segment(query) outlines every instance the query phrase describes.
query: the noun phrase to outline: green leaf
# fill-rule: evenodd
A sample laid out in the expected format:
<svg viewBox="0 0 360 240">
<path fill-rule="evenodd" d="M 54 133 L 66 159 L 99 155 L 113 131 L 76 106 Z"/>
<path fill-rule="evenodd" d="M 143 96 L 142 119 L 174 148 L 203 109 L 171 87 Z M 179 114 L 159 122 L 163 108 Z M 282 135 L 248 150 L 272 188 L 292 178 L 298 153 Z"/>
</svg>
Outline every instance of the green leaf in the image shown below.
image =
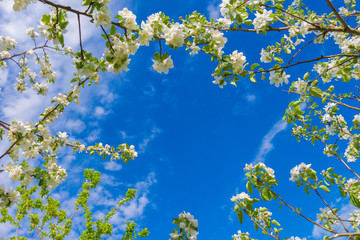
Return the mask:
<svg viewBox="0 0 360 240">
<path fill-rule="evenodd" d="M 322 97 L 323 93 L 321 89 L 316 87 L 310 87 L 309 90 L 311 94 L 312 95 L 316 97 Z"/>
<path fill-rule="evenodd" d="M 309 78 L 309 72 L 308 72 L 306 73 L 305 73 L 303 77 L 304 81 L 307 81 Z"/>
<path fill-rule="evenodd" d="M 328 193 L 331 191 L 324 185 L 321 185 L 318 187 Z"/>
<path fill-rule="evenodd" d="M 347 192 L 345 191 L 341 188 L 340 187 L 340 192 L 341 196 L 345 198 L 347 196 Z"/>
<path fill-rule="evenodd" d="M 116 28 L 113 24 L 110 29 L 110 35 L 115 35 L 116 33 Z"/>
<path fill-rule="evenodd" d="M 244 23 L 249 26 L 253 25 L 252 24 L 252 20 L 248 19 L 250 20 L 246 20 Z"/>
<path fill-rule="evenodd" d="M 46 24 L 48 24 L 50 21 L 50 15 L 49 14 L 45 14 L 44 16 L 43 14 L 41 21 Z"/>
<path fill-rule="evenodd" d="M 257 231 L 259 227 L 254 221 L 254 225 L 255 231 Z"/>
<path fill-rule="evenodd" d="M 350 203 L 358 208 L 360 208 L 360 202 L 358 198 L 353 196 L 354 195 L 350 195 Z"/>
<path fill-rule="evenodd" d="M 64 47 L 64 39 L 62 34 L 60 32 L 58 38 L 60 44 L 61 44 L 62 47 Z"/>
<path fill-rule="evenodd" d="M 274 60 L 279 63 L 282 64 L 283 63 L 283 59 L 279 57 L 274 57 Z"/>
<path fill-rule="evenodd" d="M 58 22 L 63 22 L 65 19 L 63 12 L 63 10 L 59 10 L 58 17 Z"/>
<path fill-rule="evenodd" d="M 251 70 L 254 70 L 257 66 L 261 66 L 259 65 L 261 64 L 255 63 L 251 65 Z"/>
<path fill-rule="evenodd" d="M 262 190 L 262 194 L 261 194 L 263 199 L 266 201 L 271 200 L 271 195 L 268 187 L 266 187 Z"/>
<path fill-rule="evenodd" d="M 247 182 L 246 187 L 249 193 L 252 194 L 253 192 L 253 190 L 251 182 Z"/>
<path fill-rule="evenodd" d="M 271 223 L 275 225 L 280 227 L 281 226 L 280 223 L 279 224 L 276 220 L 272 220 Z"/>
<path fill-rule="evenodd" d="M 244 211 L 240 210 L 236 212 L 238 213 L 237 214 L 240 224 L 243 224 L 243 212 Z"/>
</svg>

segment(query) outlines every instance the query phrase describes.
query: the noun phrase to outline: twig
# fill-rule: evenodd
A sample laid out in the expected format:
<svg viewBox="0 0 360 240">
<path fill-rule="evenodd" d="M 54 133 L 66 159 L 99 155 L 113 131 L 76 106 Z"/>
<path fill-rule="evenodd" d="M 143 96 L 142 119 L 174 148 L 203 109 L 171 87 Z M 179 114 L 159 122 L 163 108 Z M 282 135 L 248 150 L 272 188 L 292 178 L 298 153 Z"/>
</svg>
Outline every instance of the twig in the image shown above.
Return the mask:
<svg viewBox="0 0 360 240">
<path fill-rule="evenodd" d="M 336 153 L 334 155 L 340 160 L 347 169 L 351 172 L 360 180 L 360 176 L 348 166 L 344 160 Z M 312 130 L 312 129 L 308 127 L 307 129 L 319 140 L 327 147 L 328 147 L 328 145 L 322 138 L 317 136 Z M 299 121 L 303 123 L 304 127 L 306 125 L 304 121 L 303 120 L 298 118 Z"/>
<path fill-rule="evenodd" d="M 5 155 L 9 154 L 11 150 L 22 138 L 23 137 L 19 137 L 0 157 L 1 160 Z M 41 120 L 42 122 L 48 118 L 60 105 L 59 102 L 53 109 L 44 116 Z M 79 82 L 77 86 L 80 86 L 88 80 L 91 78 L 89 77 L 87 77 L 87 78 L 80 82 Z M 72 90 L 67 97 L 66 99 L 68 99 L 72 96 L 73 92 Z M 40 123 L 38 123 L 34 126 L 37 127 L 38 127 Z"/>
<path fill-rule="evenodd" d="M 162 56 L 162 50 L 161 39 L 158 39 L 159 43 L 159 49 L 160 47 L 159 53 L 160 51 L 160 56 Z"/>
<path fill-rule="evenodd" d="M 337 217 L 337 221 L 338 219 L 341 223 L 344 229 L 347 233 L 349 233 L 348 229 L 347 229 L 342 220 L 331 207 L 321 195 L 318 191 L 318 190 L 314 188 L 313 190 L 315 191 L 318 196 L 326 205 L 334 215 L 335 216 Z M 310 186 L 313 186 L 308 182 L 310 181 L 307 181 Z"/>
<path fill-rule="evenodd" d="M 254 73 L 265 73 L 282 69 L 288 68 L 301 64 L 317 61 L 324 59 L 328 59 L 337 57 L 360 57 L 360 55 L 358 54 L 334 54 L 336 55 L 321 56 L 313 59 L 301 61 L 288 65 L 276 68 L 274 68 L 262 71 L 251 71 Z M 325 71 L 325 72 L 331 69 L 333 68 L 330 68 Z M 319 76 L 317 78 L 321 76 L 319 74 Z M 340 65 L 335 66 L 336 67 Z M 349 58 L 351 59 L 353 58 Z"/>
<path fill-rule="evenodd" d="M 249 215 L 247 210 L 244 209 L 244 211 L 250 218 L 263 232 L 264 233 L 265 233 L 270 236 L 277 240 L 279 240 L 281 239 L 277 236 L 275 236 L 271 234 L 256 221 L 254 220 L 252 216 Z"/>
<path fill-rule="evenodd" d="M 339 104 L 337 105 L 341 105 L 347 107 L 347 108 L 355 110 L 360 111 L 360 108 L 354 107 L 339 101 L 331 99 L 327 99 L 325 100 L 329 101 Z M 301 95 L 303 95 L 299 93 L 294 91 L 285 91 L 285 92 L 298 94 Z M 354 100 L 353 98 L 352 100 Z"/>
<path fill-rule="evenodd" d="M 81 57 L 83 61 L 84 59 L 84 57 L 82 44 L 81 29 L 80 18 L 80 14 L 77 14 L 78 23 L 79 35 L 80 45 L 81 53 Z"/>
<path fill-rule="evenodd" d="M 342 18 L 337 10 L 333 5 L 330 0 L 326 0 L 326 1 L 328 5 L 332 10 L 338 19 L 344 27 L 346 31 L 347 30 L 350 29 L 350 28 L 343 18 Z"/>
<path fill-rule="evenodd" d="M 286 66 L 288 66 L 297 55 L 305 48 L 317 39 L 319 36 L 324 35 L 327 33 L 325 32 L 323 33 L 318 35 L 309 42 L 307 43 L 295 53 L 287 64 Z"/>
<path fill-rule="evenodd" d="M 349 236 L 348 240 L 349 238 L 350 240 L 350 237 L 356 236 L 360 236 L 360 232 L 355 232 L 351 233 L 340 233 L 333 235 L 335 236 L 330 237 L 330 239 L 334 239 L 336 238 Z"/>
<path fill-rule="evenodd" d="M 276 195 L 276 197 L 280 199 L 283 204 L 288 207 L 293 211 L 308 221 L 321 228 L 329 232 L 336 234 L 337 232 L 333 230 L 326 228 L 318 223 L 308 218 L 297 210 L 283 200 L 280 196 L 270 189 L 269 188 L 270 192 L 271 192 Z"/>
<path fill-rule="evenodd" d="M 112 47 L 110 39 L 107 33 L 101 24 L 100 26 L 102 30 L 106 36 L 109 43 L 109 48 L 113 51 L 111 52 L 115 52 L 113 48 Z"/>
</svg>

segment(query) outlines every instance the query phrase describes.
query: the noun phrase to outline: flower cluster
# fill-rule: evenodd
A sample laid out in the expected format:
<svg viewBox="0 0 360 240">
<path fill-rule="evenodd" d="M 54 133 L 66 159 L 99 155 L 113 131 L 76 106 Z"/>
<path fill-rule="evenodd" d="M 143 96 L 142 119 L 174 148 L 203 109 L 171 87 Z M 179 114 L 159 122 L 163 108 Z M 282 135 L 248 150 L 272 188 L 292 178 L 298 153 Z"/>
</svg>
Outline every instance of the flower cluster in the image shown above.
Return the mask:
<svg viewBox="0 0 360 240">
<path fill-rule="evenodd" d="M 354 228 L 357 228 L 360 224 L 360 210 L 356 209 L 352 212 L 354 213 L 349 214 L 352 216 L 349 219 L 349 220 Z"/>
<path fill-rule="evenodd" d="M 248 236 L 250 235 L 248 232 L 244 233 L 241 232 L 241 230 L 238 230 L 237 234 L 235 234 L 232 236 L 233 240 L 250 240 L 252 239 Z"/>
<path fill-rule="evenodd" d="M 13 8 L 16 12 L 17 11 L 25 10 L 29 4 L 34 3 L 37 1 L 35 0 L 14 0 L 14 3 Z"/>
<path fill-rule="evenodd" d="M 184 42 L 185 35 L 183 31 L 184 25 L 178 23 L 174 23 L 169 29 L 168 27 L 164 29 L 164 33 L 167 46 L 168 45 L 174 47 L 182 47 Z"/>
<path fill-rule="evenodd" d="M 116 74 L 120 71 L 120 72 L 129 70 L 128 66 L 130 62 L 129 56 L 135 54 L 138 49 L 140 45 L 136 40 L 134 33 L 129 33 L 126 38 L 123 37 L 119 34 L 113 35 L 111 36 L 112 48 L 108 48 L 105 50 L 105 54 L 107 62 L 106 61 L 107 67 L 107 71 L 112 72 Z"/>
<path fill-rule="evenodd" d="M 32 182 L 33 178 L 33 169 L 29 167 L 25 167 L 21 165 L 15 164 L 8 164 L 3 166 L 5 171 L 9 173 L 10 180 L 17 181 L 21 180 L 23 185 L 28 185 Z"/>
<path fill-rule="evenodd" d="M 39 35 L 34 29 L 35 28 L 29 28 L 26 30 L 26 34 L 29 36 L 33 39 L 37 38 Z"/>
<path fill-rule="evenodd" d="M 174 240 L 177 239 L 179 240 L 184 238 L 185 237 L 190 240 L 196 240 L 197 238 L 198 233 L 197 229 L 198 225 L 198 220 L 194 219 L 194 216 L 189 213 L 180 213 L 178 218 L 175 218 L 173 223 L 177 225 L 176 229 L 174 229 L 170 235 L 170 240 Z"/>
<path fill-rule="evenodd" d="M 40 21 L 40 25 L 38 25 L 38 29 L 40 32 L 41 36 L 47 39 L 48 40 L 52 40 L 55 45 L 61 44 L 63 47 L 64 43 L 64 36 L 63 36 L 67 31 L 66 27 L 69 23 L 66 18 L 66 13 L 64 10 L 60 9 L 54 9 L 52 13 L 43 15 L 42 19 Z"/>
<path fill-rule="evenodd" d="M 53 98 L 54 101 L 61 105 L 68 106 L 69 104 L 68 97 L 65 95 L 61 93 L 59 93 L 58 96 Z"/>
<path fill-rule="evenodd" d="M 319 214 L 317 214 L 317 218 L 324 226 L 328 226 L 331 229 L 333 225 L 338 225 L 339 223 L 338 217 L 336 213 L 337 213 L 337 209 L 336 208 L 330 209 L 327 207 L 325 208 L 320 208 L 321 213 Z"/>
<path fill-rule="evenodd" d="M 304 172 L 309 169 L 310 169 L 311 165 L 312 164 L 307 164 L 307 165 L 304 163 L 300 163 L 302 164 L 297 165 L 290 170 L 290 174 L 291 176 L 290 180 L 294 182 L 298 180 L 301 176 L 300 174 Z"/>
<path fill-rule="evenodd" d="M 111 160 L 116 160 L 123 159 L 125 163 L 138 157 L 138 154 L 135 149 L 134 145 L 129 145 L 125 143 L 119 145 L 116 149 L 107 144 L 104 147 L 103 143 L 97 143 L 93 146 L 91 146 L 85 147 L 84 145 L 77 142 L 77 143 L 71 145 L 74 149 L 74 151 L 78 150 L 79 152 L 84 151 L 90 151 L 90 155 L 97 153 L 98 155 L 102 155 L 104 160 L 107 156 L 111 156 Z"/>
<path fill-rule="evenodd" d="M 65 169 L 53 162 L 48 164 L 47 169 L 49 178 L 47 181 L 48 186 L 50 189 L 54 189 L 55 188 L 64 181 L 67 175 L 66 170 L 67 169 Z"/>
<path fill-rule="evenodd" d="M 248 200 L 251 199 L 249 195 L 244 192 L 243 192 L 239 194 L 236 194 L 238 195 L 232 197 L 231 200 L 233 202 L 239 202 L 244 200 Z"/>
<path fill-rule="evenodd" d="M 153 69 L 157 71 L 159 73 L 163 73 L 168 74 L 169 70 L 170 69 L 174 67 L 173 62 L 170 55 L 167 58 L 162 61 L 160 60 L 152 60 L 153 62 L 153 66 L 152 64 Z"/>
<path fill-rule="evenodd" d="M 20 193 L 12 188 L 9 188 L 6 192 L 5 190 L 5 186 L 2 184 L 0 184 L 0 207 L 9 207 L 18 202 L 20 198 Z"/>
<path fill-rule="evenodd" d="M 256 219 L 259 224 L 265 227 L 269 225 L 272 214 L 266 207 L 261 207 L 259 208 L 255 208 L 252 216 Z"/>
<path fill-rule="evenodd" d="M 264 63 L 268 63 L 272 61 L 273 55 L 272 51 L 267 51 L 269 50 L 262 49 L 260 54 L 261 55 L 260 60 L 260 61 Z"/>
<path fill-rule="evenodd" d="M 112 20 L 111 16 L 111 12 L 108 6 L 104 4 L 92 15 L 94 20 L 94 24 L 95 22 L 96 26 L 100 26 L 101 25 L 105 27 L 105 28 L 109 28 L 111 25 L 111 20 Z"/>
<path fill-rule="evenodd" d="M 279 87 L 280 84 L 282 86 L 283 83 L 288 84 L 288 79 L 290 76 L 291 75 L 287 75 L 285 72 L 281 72 L 271 71 L 269 76 L 270 84 L 275 84 L 276 87 Z"/>
<path fill-rule="evenodd" d="M 275 171 L 271 168 L 266 166 L 264 163 L 260 162 L 254 166 L 251 164 L 246 164 L 244 170 L 250 171 L 254 170 L 256 171 L 261 170 L 261 169 L 265 171 L 266 174 L 273 178 L 275 178 L 275 174 L 274 176 Z"/>
<path fill-rule="evenodd" d="M 10 58 L 11 56 L 10 51 L 16 47 L 17 43 L 14 38 L 8 37 L 4 37 L 0 36 L 0 58 Z M 3 71 L 5 69 L 7 65 L 5 61 L 0 61 L 0 66 Z"/>
<path fill-rule="evenodd" d="M 299 78 L 298 81 L 293 82 L 292 86 L 296 89 L 295 91 L 300 94 L 304 94 L 305 93 L 308 86 L 308 83 L 305 81 Z"/>
<path fill-rule="evenodd" d="M 137 30 L 139 27 L 137 24 L 136 20 L 136 16 L 130 11 L 126 8 L 125 7 L 122 11 L 118 11 L 118 13 L 117 17 L 120 21 L 118 22 L 123 26 L 129 31 Z"/>
<path fill-rule="evenodd" d="M 230 53 L 230 57 L 233 68 L 233 70 L 235 74 L 239 74 L 241 70 L 243 70 L 245 66 L 244 64 L 246 63 L 246 58 L 243 54 L 242 52 L 238 52 L 236 49 L 231 55 Z"/>
<path fill-rule="evenodd" d="M 18 155 L 19 149 L 22 149 L 22 154 L 25 159 L 32 159 L 39 155 L 42 152 L 46 152 L 52 155 L 59 151 L 60 143 L 56 138 L 51 135 L 48 127 L 41 124 L 36 125 L 29 123 L 24 124 L 20 121 L 14 121 L 9 128 L 8 134 L 8 138 L 11 142 L 18 141 L 18 147 L 14 147 L 11 152 L 13 160 L 18 160 Z"/>
<path fill-rule="evenodd" d="M 163 22 L 162 19 L 163 14 L 160 12 L 151 15 L 147 18 L 146 22 L 142 21 L 141 26 L 141 30 L 139 33 L 138 42 L 139 40 L 140 45 L 144 45 L 149 46 L 149 42 L 154 36 L 155 35 L 160 35 L 161 30 L 166 26 Z"/>
<path fill-rule="evenodd" d="M 269 10 L 264 9 L 262 12 L 257 11 L 255 14 L 256 18 L 253 20 L 253 24 L 255 29 L 257 32 L 258 33 L 266 26 L 269 21 L 272 21 L 272 17 L 270 15 L 272 14 L 272 10 L 267 11 Z"/>
<path fill-rule="evenodd" d="M 43 55 L 43 60 L 37 59 L 36 64 L 39 64 L 41 67 L 41 71 L 40 69 L 39 75 L 49 83 L 53 83 L 56 77 L 56 72 L 52 71 L 53 67 L 49 60 L 49 56 L 46 54 Z"/>
<path fill-rule="evenodd" d="M 9 51 L 15 48 L 16 48 L 17 43 L 14 38 L 8 37 L 4 37 L 0 36 L 0 49 L 1 53 L 3 51 Z"/>
</svg>

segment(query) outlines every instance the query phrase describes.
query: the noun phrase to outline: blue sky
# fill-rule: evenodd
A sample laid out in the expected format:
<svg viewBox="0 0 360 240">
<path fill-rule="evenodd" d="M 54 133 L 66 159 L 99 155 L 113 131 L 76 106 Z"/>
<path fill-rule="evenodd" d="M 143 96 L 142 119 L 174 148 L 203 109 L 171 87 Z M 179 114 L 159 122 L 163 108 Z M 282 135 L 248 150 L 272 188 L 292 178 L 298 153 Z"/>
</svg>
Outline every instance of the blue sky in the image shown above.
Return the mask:
<svg viewBox="0 0 360 240">
<path fill-rule="evenodd" d="M 152 55 L 159 47 L 153 43 L 150 47 L 141 47 L 132 59 L 127 73 L 116 75 L 104 74 L 98 88 L 94 86 L 85 89 L 80 98 L 81 106 L 69 106 L 68 112 L 54 123 L 53 132 L 66 131 L 75 139 L 82 140 L 88 144 L 100 141 L 114 146 L 124 142 L 135 145 L 140 157 L 126 165 L 104 161 L 99 157 L 82 154 L 74 155 L 69 149 L 63 151 L 59 160 L 68 170 L 68 179 L 55 192 L 66 208 L 71 208 L 82 181 L 81 173 L 84 168 L 92 168 L 104 172 L 101 188 L 94 193 L 95 216 L 100 217 L 102 210 L 111 208 L 112 204 L 123 195 L 128 187 L 136 187 L 140 190 L 137 199 L 122 209 L 113 222 L 123 227 L 123 220 L 134 219 L 142 227 L 147 227 L 150 232 L 149 240 L 168 239 L 173 227 L 171 219 L 183 211 L 190 211 L 199 221 L 199 239 L 228 239 L 239 230 L 251 232 L 253 237 L 263 239 L 259 233 L 253 235 L 253 226 L 248 218 L 243 226 L 238 223 L 230 197 L 245 190 L 244 169 L 245 163 L 263 161 L 274 170 L 280 184 L 278 191 L 284 198 L 307 213 L 310 218 L 315 219 L 318 208 L 324 206 L 296 188 L 295 184 L 288 181 L 290 169 L 301 162 L 311 163 L 318 172 L 330 166 L 339 166 L 338 162 L 323 155 L 319 143 L 314 147 L 308 142 L 297 143 L 295 138 L 291 136 L 290 127 L 280 121 L 289 102 L 297 97 L 284 92 L 288 86 L 277 88 L 270 85 L 268 79 L 255 85 L 244 78 L 236 88 L 230 85 L 221 89 L 213 84 L 211 74 L 216 66 L 205 54 L 190 56 L 183 48 L 176 51 L 167 48 L 176 66 L 166 75 L 152 71 Z M 172 18 L 177 19 L 196 10 L 208 16 L 216 17 L 219 1 L 112 1 L 111 8 L 120 10 L 125 7 L 134 12 L 139 23 L 152 13 L 162 11 Z M 35 121 L 38 115 L 49 103 L 49 98 L 42 98 L 28 92 L 21 96 L 13 96 L 12 85 L 17 70 L 11 70 L 3 74 L 0 83 L 5 92 L 0 96 L 0 101 L 5 103 L 0 108 L 0 117 L 9 121 L 19 118 L 25 121 Z M 244 33 L 227 33 L 228 42 L 224 50 L 229 53 L 236 49 L 243 51 L 249 62 L 259 62 L 261 48 L 273 43 L 282 34 L 272 33 L 266 36 Z M 282 237 L 298 236 L 313 239 L 320 236 L 317 230 L 284 208 L 279 212 L 275 203 L 264 203 L 274 214 L 285 229 Z M 22 22 L 23 30 L 37 24 L 38 9 L 44 10 L 40 3 L 29 7 L 29 13 L 13 14 L 5 7 L 0 10 L 0 35 L 8 35 L 17 38 L 19 42 L 25 42 L 25 31 L 18 33 L 14 31 L 16 22 L 9 26 L 9 22 L 21 18 L 30 20 Z M 54 59 L 59 78 L 57 83 L 49 93 L 68 89 L 72 68 L 63 58 Z M 102 45 L 100 38 L 94 38 L 100 31 L 83 22 L 85 48 L 95 51 Z M 314 52 L 327 53 L 327 46 L 310 48 L 309 52 L 300 55 L 299 59 L 308 59 Z M 289 73 L 292 81 L 303 75 L 311 65 L 305 65 Z M 70 30 L 64 41 L 76 48 L 78 34 Z M 331 203 L 347 209 L 344 203 L 328 196 Z M 10 5 L 7 1 L 0 6 Z"/>
</svg>

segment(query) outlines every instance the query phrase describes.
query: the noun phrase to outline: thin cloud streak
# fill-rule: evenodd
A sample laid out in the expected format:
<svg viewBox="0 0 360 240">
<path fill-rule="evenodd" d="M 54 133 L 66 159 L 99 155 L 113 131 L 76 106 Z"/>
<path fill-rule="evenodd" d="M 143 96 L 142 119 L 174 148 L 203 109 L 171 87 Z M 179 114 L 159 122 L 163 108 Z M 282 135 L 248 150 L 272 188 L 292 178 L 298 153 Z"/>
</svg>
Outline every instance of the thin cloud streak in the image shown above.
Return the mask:
<svg viewBox="0 0 360 240">
<path fill-rule="evenodd" d="M 265 162 L 265 158 L 267 155 L 269 153 L 274 149 L 273 140 L 277 134 L 283 131 L 287 128 L 287 123 L 280 120 L 279 121 L 275 123 L 268 133 L 263 137 L 262 142 L 260 146 L 257 154 L 255 158 L 252 162 L 252 164 L 255 164 L 259 162 Z"/>
</svg>

